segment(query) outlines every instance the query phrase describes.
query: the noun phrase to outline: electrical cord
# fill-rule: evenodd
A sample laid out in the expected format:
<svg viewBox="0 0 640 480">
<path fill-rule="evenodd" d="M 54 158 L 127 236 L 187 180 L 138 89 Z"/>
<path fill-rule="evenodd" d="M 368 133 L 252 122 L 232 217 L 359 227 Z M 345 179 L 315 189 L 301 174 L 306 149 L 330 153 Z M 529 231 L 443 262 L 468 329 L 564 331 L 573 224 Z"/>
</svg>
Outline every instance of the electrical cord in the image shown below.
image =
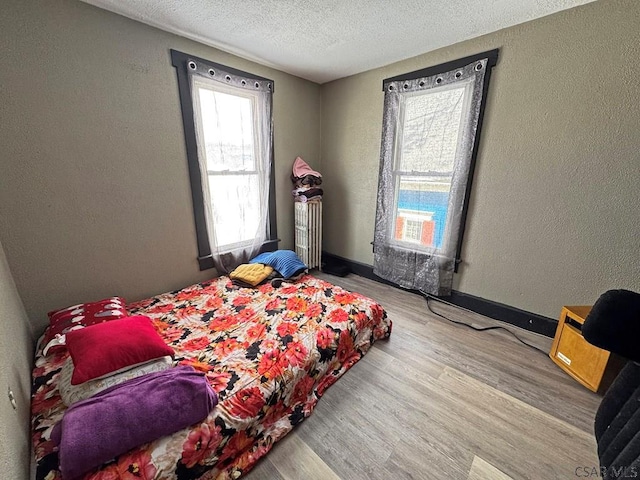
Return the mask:
<svg viewBox="0 0 640 480">
<path fill-rule="evenodd" d="M 454 320 L 434 311 L 431 306 L 429 300 L 435 300 L 441 303 L 447 304 L 449 303 L 431 295 L 420 292 L 426 301 L 428 310 L 433 314 L 455 324 L 467 327 L 479 332 L 494 330 L 503 330 L 509 333 L 521 343 L 532 349 L 533 349 L 545 355 L 549 353 L 535 346 L 524 341 L 515 333 L 511 330 L 502 326 L 476 327 L 470 324 L 460 321 Z"/>
</svg>

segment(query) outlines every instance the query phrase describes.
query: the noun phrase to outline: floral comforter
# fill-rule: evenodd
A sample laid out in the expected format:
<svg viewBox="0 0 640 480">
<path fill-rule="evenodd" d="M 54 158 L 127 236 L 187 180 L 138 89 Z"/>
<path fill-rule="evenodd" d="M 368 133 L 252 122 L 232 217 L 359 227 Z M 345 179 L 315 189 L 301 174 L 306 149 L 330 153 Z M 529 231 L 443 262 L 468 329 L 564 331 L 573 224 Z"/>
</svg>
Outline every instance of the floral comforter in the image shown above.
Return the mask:
<svg viewBox="0 0 640 480">
<path fill-rule="evenodd" d="M 391 331 L 391 323 L 382 307 L 370 299 L 307 275 L 298 282 L 275 288 L 268 284 L 255 289 L 235 287 L 226 276 L 128 305 L 129 313 L 149 315 L 165 341 L 176 350 L 176 363 L 191 366 L 204 372 L 221 401 L 203 422 L 134 449 L 86 476 L 85 480 L 112 479 L 220 479 L 237 478 L 246 472 L 298 423 L 311 414 L 318 400 L 329 387 L 364 355 L 375 340 L 388 337 Z M 65 408 L 58 393 L 57 378 L 67 355 L 66 351 L 46 358 L 39 349 L 33 374 L 32 429 L 38 480 L 60 480 L 57 453 L 50 438 L 51 428 L 62 418 Z"/>
</svg>

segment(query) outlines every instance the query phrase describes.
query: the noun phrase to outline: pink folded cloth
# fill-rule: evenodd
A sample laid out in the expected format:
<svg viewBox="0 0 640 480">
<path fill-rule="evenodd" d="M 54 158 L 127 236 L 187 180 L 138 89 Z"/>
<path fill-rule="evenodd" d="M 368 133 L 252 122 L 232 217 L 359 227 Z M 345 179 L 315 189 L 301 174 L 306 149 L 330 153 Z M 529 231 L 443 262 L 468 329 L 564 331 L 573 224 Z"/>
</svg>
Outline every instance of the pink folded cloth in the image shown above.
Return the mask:
<svg viewBox="0 0 640 480">
<path fill-rule="evenodd" d="M 292 172 L 295 177 L 300 178 L 310 175 L 318 177 L 323 177 L 320 173 L 311 169 L 311 168 L 301 157 L 297 157 L 294 162 Z"/>
</svg>

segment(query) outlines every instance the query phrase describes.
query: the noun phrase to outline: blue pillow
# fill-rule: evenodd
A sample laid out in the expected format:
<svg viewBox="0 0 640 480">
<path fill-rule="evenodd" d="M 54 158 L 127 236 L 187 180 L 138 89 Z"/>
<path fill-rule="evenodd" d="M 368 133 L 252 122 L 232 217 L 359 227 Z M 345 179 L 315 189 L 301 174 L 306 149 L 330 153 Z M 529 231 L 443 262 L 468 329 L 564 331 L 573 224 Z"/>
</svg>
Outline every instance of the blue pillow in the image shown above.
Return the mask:
<svg viewBox="0 0 640 480">
<path fill-rule="evenodd" d="M 271 266 L 281 274 L 285 279 L 293 277 L 302 270 L 304 270 L 308 268 L 292 250 L 278 250 L 273 252 L 265 252 L 251 259 L 249 263 L 259 263 Z"/>
</svg>

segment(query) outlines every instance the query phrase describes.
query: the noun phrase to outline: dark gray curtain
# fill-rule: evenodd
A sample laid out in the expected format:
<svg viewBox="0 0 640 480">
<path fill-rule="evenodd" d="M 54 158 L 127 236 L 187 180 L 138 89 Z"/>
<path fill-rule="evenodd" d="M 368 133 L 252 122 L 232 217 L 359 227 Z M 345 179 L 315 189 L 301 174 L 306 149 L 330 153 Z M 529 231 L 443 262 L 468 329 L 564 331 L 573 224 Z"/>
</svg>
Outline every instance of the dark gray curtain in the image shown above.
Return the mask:
<svg viewBox="0 0 640 480">
<path fill-rule="evenodd" d="M 484 81 L 488 59 L 479 59 L 459 68 L 426 77 L 384 81 L 384 113 L 376 219 L 374 238 L 374 273 L 403 287 L 441 296 L 450 294 L 456 257 L 456 252 L 462 224 L 464 203 L 482 100 Z"/>
</svg>

